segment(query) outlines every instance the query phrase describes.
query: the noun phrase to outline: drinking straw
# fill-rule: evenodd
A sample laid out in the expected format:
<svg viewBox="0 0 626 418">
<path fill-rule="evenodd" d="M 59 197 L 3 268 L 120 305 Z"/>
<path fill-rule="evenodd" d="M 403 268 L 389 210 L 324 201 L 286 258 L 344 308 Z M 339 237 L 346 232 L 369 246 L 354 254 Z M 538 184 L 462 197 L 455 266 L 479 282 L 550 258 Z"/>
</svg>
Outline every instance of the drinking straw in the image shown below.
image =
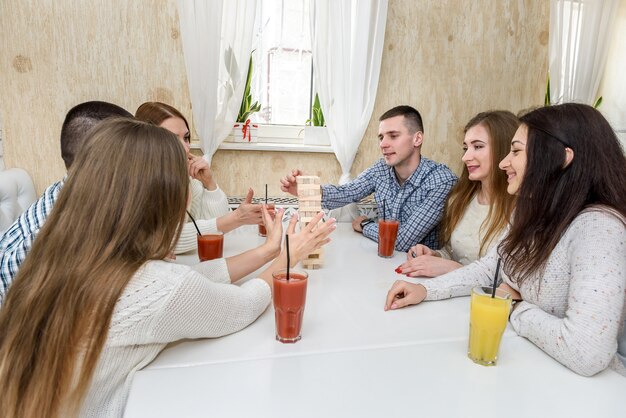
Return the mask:
<svg viewBox="0 0 626 418">
<path fill-rule="evenodd" d="M 287 260 L 286 276 L 286 280 L 289 281 L 290 276 L 289 272 L 290 264 L 290 259 L 289 244 L 289 240 L 288 235 L 285 235 L 285 240 Z"/>
<path fill-rule="evenodd" d="M 269 185 L 265 184 L 265 202 L 266 206 L 268 202 L 268 186 Z"/>
<path fill-rule="evenodd" d="M 383 199 L 383 211 L 382 218 L 383 222 L 385 220 L 386 204 L 386 199 Z"/>
<path fill-rule="evenodd" d="M 500 270 L 501 258 L 498 258 L 496 268 L 492 290 L 491 298 L 495 298 L 496 288 L 498 280 L 499 270 Z"/>
<path fill-rule="evenodd" d="M 202 235 L 201 231 L 200 231 L 198 226 L 197 226 L 196 222 L 193 217 L 188 210 L 186 211 L 188 215 L 191 219 L 197 231 L 197 233 L 200 237 Z"/>
</svg>

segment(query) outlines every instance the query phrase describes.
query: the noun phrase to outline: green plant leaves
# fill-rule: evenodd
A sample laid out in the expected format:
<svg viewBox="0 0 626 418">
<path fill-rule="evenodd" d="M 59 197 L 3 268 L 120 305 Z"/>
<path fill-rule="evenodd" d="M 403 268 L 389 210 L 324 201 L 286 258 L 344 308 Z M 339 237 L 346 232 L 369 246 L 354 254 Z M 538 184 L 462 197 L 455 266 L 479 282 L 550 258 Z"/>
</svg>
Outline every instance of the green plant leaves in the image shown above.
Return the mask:
<svg viewBox="0 0 626 418">
<path fill-rule="evenodd" d="M 305 124 L 313 126 L 326 126 L 324 116 L 321 107 L 318 94 L 316 93 L 314 101 L 311 110 L 311 119 L 306 120 Z"/>
<path fill-rule="evenodd" d="M 248 69 L 245 86 L 244 90 L 242 103 L 237 117 L 236 122 L 245 123 L 249 117 L 251 115 L 261 109 L 261 105 L 257 101 L 252 104 L 251 85 L 253 65 L 252 52 L 250 56 Z"/>
</svg>

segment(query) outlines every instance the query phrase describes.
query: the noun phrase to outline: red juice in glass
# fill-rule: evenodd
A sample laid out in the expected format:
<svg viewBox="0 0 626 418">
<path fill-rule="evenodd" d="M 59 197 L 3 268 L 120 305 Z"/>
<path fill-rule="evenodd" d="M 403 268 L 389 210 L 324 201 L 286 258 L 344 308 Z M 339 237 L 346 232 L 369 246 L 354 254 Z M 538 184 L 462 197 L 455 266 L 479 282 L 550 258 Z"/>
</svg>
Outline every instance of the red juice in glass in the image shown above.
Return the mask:
<svg viewBox="0 0 626 418">
<path fill-rule="evenodd" d="M 224 257 L 223 256 L 223 234 L 219 233 L 220 234 L 214 234 L 198 235 L 197 238 L 198 250 L 198 254 L 200 261 L 205 261 Z"/>
<path fill-rule="evenodd" d="M 271 202 L 267 202 L 267 209 L 273 220 L 275 219 L 275 203 Z M 266 237 L 267 233 L 267 230 L 263 220 L 262 223 L 258 225 L 258 232 L 259 236 Z"/>
<path fill-rule="evenodd" d="M 395 244 L 399 225 L 399 221 L 391 219 L 380 219 L 378 223 L 379 228 L 378 245 L 378 256 L 386 258 L 392 257 L 394 253 Z"/>
<path fill-rule="evenodd" d="M 294 271 L 290 270 L 289 275 L 290 279 L 286 281 L 286 270 L 280 270 L 273 273 L 273 300 L 275 312 L 276 334 L 276 339 L 281 342 L 286 343 L 295 343 L 301 339 L 301 332 L 302 322 L 306 299 L 306 294 L 308 278 L 308 273 L 301 271 Z"/>
</svg>

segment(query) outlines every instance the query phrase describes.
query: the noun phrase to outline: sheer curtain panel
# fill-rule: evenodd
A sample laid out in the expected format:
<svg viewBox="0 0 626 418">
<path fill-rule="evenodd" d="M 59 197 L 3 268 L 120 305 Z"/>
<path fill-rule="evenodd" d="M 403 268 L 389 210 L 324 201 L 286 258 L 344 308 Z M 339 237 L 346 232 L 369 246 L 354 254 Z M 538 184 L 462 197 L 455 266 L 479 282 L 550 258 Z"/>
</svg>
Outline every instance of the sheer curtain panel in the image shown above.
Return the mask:
<svg viewBox="0 0 626 418">
<path fill-rule="evenodd" d="M 549 57 L 551 97 L 551 103 L 576 102 L 593 104 L 596 100 L 601 79 L 603 75 L 612 31 L 619 0 L 550 0 Z"/>
<path fill-rule="evenodd" d="M 360 143 L 370 120 L 376 96 L 380 70 L 387 14 L 387 0 L 311 0 L 310 7 L 314 80 L 328 129 L 331 145 L 341 167 L 342 173 L 339 184 L 344 184 L 350 180 L 350 170 Z M 353 217 L 356 210 L 352 207 L 348 216 Z M 345 218 L 345 214 L 337 214 L 339 218 Z"/>
<path fill-rule="evenodd" d="M 232 129 L 241 103 L 246 79 L 248 62 L 250 57 L 257 1 L 237 0 L 179 0 L 178 5 L 180 28 L 195 126 L 199 136 L 205 159 L 210 162 L 213 154 Z"/>
</svg>

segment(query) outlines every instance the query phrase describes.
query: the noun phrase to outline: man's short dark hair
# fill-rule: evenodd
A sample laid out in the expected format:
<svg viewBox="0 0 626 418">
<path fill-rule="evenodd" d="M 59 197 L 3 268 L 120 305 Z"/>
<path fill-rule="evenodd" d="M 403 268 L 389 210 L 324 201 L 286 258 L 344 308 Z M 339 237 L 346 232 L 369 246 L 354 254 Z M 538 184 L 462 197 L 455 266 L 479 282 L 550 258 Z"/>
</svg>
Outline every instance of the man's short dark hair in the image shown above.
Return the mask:
<svg viewBox="0 0 626 418">
<path fill-rule="evenodd" d="M 83 145 L 89 131 L 96 125 L 103 120 L 112 117 L 133 117 L 131 113 L 120 107 L 110 103 L 99 101 L 89 101 L 78 105 L 72 108 L 67 114 L 63 123 L 61 131 L 61 152 L 66 168 L 69 169 L 73 162 L 76 154 Z"/>
<path fill-rule="evenodd" d="M 405 116 L 405 124 L 408 129 L 410 134 L 414 134 L 414 133 L 419 131 L 424 132 L 423 124 L 421 116 L 419 112 L 414 108 L 410 106 L 406 105 L 401 105 L 393 108 L 385 112 L 379 119 L 379 122 L 393 117 L 400 116 Z"/>
</svg>

